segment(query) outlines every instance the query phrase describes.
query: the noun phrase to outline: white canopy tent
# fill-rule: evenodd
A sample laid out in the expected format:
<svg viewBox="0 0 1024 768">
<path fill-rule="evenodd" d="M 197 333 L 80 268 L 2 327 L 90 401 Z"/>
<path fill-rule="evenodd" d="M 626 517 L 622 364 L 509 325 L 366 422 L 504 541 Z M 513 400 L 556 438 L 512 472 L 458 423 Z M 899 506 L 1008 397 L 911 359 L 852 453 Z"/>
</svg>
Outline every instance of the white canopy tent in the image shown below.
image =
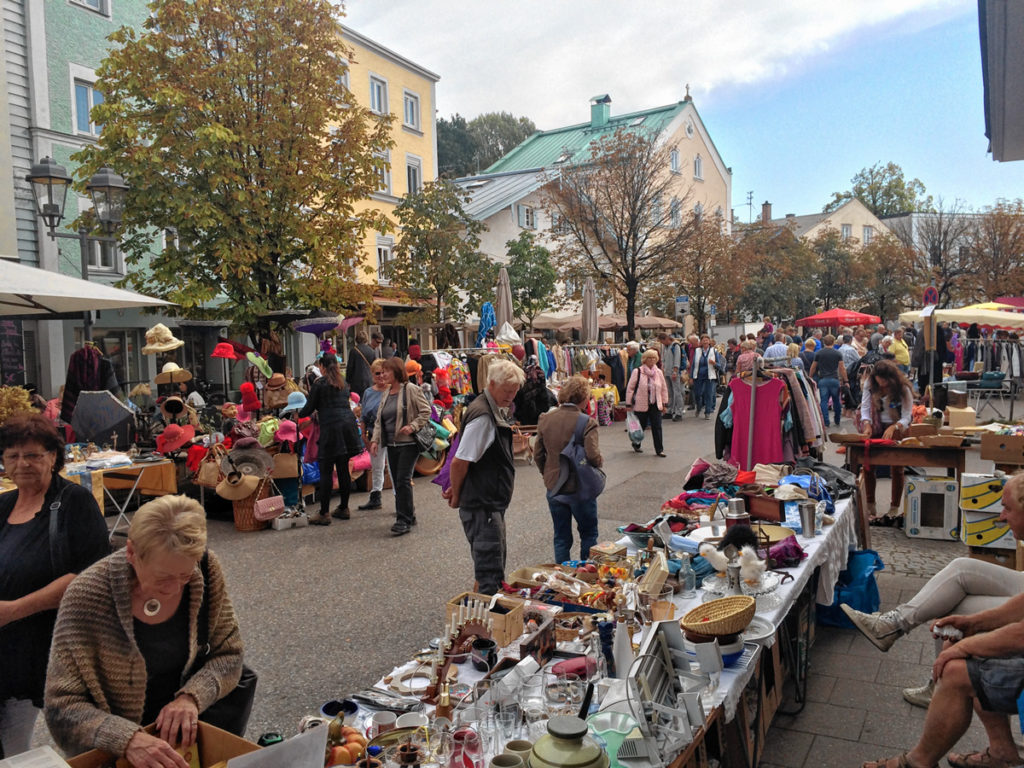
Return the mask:
<svg viewBox="0 0 1024 768">
<path fill-rule="evenodd" d="M 934 317 L 935 321 L 956 322 L 961 325 L 969 325 L 973 323 L 998 329 L 1011 330 L 1024 330 L 1024 314 L 1020 313 L 985 309 L 977 309 L 969 307 L 954 309 L 934 309 Z M 918 323 L 923 322 L 922 310 L 903 312 L 899 317 L 900 322 L 909 322 Z"/>
</svg>

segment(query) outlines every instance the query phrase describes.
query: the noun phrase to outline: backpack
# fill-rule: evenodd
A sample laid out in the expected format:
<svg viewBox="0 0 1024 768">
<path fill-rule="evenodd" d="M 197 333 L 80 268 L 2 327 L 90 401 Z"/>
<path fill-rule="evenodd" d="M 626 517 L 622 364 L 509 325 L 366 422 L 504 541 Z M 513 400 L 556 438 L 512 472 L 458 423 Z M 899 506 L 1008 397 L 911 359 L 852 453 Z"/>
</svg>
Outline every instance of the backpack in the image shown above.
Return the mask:
<svg viewBox="0 0 1024 768">
<path fill-rule="evenodd" d="M 595 499 L 604 491 L 606 476 L 602 470 L 591 465 L 587 458 L 584 443 L 584 431 L 590 419 L 586 414 L 580 414 L 572 437 L 559 454 L 560 471 L 558 481 L 551 498 L 560 503 L 571 504 Z M 576 479 L 576 491 L 569 493 L 562 492 L 571 477 Z"/>
</svg>

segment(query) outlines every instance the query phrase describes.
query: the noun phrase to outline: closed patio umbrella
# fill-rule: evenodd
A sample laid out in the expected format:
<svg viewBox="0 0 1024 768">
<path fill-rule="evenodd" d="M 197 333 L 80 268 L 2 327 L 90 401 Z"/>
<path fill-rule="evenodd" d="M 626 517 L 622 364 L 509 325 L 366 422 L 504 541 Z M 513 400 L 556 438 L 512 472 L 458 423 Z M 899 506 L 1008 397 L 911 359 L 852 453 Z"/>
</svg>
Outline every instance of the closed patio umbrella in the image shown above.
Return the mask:
<svg viewBox="0 0 1024 768">
<path fill-rule="evenodd" d="M 496 324 L 499 329 L 506 323 L 513 325 L 513 314 L 512 299 L 510 283 L 506 267 L 502 266 L 499 271 L 494 308 L 496 321 Z"/>
<path fill-rule="evenodd" d="M 581 319 L 581 340 L 585 343 L 597 342 L 599 330 L 595 286 L 592 278 L 588 277 L 584 286 Z"/>
</svg>

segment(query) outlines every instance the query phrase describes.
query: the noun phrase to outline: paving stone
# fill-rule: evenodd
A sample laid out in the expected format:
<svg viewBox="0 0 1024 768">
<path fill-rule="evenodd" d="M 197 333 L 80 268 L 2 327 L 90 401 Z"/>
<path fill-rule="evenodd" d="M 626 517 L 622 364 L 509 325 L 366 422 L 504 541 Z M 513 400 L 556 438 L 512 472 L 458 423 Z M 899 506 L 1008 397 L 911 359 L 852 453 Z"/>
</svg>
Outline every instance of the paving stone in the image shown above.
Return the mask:
<svg viewBox="0 0 1024 768">
<path fill-rule="evenodd" d="M 780 768 L 802 768 L 815 737 L 813 734 L 774 726 L 768 733 L 760 765 L 763 768 L 770 765 L 774 765 Z"/>
<path fill-rule="evenodd" d="M 825 674 L 837 677 L 867 681 L 875 681 L 881 660 L 877 657 L 858 657 L 856 664 L 852 664 L 849 657 L 845 654 L 819 653 L 812 650 L 811 661 L 811 674 Z"/>
</svg>

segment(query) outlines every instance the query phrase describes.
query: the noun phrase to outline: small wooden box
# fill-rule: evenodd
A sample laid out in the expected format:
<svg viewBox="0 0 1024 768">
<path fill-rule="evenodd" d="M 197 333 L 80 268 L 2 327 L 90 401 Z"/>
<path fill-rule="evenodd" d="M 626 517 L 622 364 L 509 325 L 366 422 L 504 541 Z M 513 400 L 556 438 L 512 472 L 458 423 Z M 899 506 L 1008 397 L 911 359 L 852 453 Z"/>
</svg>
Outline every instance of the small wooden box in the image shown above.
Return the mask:
<svg viewBox="0 0 1024 768">
<path fill-rule="evenodd" d="M 966 390 L 963 391 L 951 389 L 947 393 L 947 407 L 965 408 L 968 404 L 968 394 Z"/>
<path fill-rule="evenodd" d="M 784 501 L 762 493 L 757 494 L 741 491 L 739 495 L 745 500 L 748 513 L 752 519 L 758 519 L 776 523 L 784 521 L 785 517 Z"/>
<path fill-rule="evenodd" d="M 625 557 L 627 554 L 627 547 L 616 542 L 600 542 L 592 547 L 588 556 L 592 559 L 599 555 L 603 557 Z"/>
<path fill-rule="evenodd" d="M 492 622 L 492 637 L 499 647 L 505 647 L 522 635 L 524 623 L 522 600 L 512 597 L 502 596 L 497 599 L 494 607 L 489 611 L 488 615 Z M 465 592 L 448 601 L 446 605 L 446 625 L 450 623 L 453 615 L 457 614 L 460 606 L 474 599 L 489 605 L 492 598 L 485 595 L 469 592 Z"/>
<path fill-rule="evenodd" d="M 1012 464 L 1017 465 L 1024 464 L 1024 436 L 989 434 L 984 434 L 981 438 L 981 458 L 994 461 L 999 464 Z"/>
</svg>

